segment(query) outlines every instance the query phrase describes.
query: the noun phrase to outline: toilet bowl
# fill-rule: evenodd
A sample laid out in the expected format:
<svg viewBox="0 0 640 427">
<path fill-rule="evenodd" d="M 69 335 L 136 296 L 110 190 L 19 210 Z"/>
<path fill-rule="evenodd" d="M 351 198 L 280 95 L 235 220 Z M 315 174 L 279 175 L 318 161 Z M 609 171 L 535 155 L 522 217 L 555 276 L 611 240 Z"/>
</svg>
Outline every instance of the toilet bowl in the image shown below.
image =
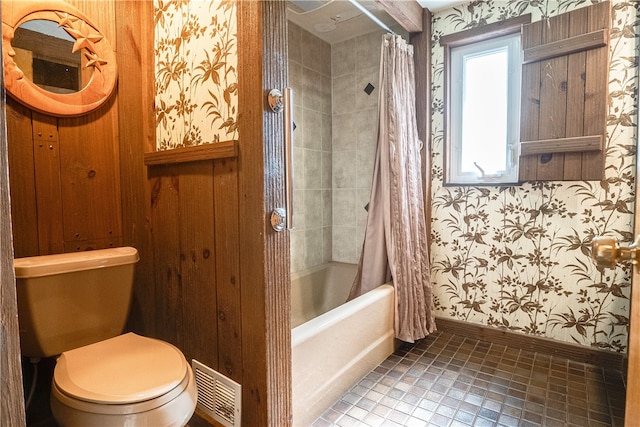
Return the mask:
<svg viewBox="0 0 640 427">
<path fill-rule="evenodd" d="M 155 426 L 159 427 L 184 426 L 192 415 L 196 404 L 197 394 L 193 372 L 180 350 L 168 343 L 130 333 L 62 353 L 57 362 L 52 383 L 51 406 L 54 417 L 60 426 Z"/>
</svg>

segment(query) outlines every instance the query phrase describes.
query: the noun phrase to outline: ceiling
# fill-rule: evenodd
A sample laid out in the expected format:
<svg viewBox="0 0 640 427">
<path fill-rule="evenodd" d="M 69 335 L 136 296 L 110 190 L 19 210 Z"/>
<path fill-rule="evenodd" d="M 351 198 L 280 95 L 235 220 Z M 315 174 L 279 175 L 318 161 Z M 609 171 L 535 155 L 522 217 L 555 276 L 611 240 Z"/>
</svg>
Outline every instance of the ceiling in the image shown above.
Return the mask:
<svg viewBox="0 0 640 427">
<path fill-rule="evenodd" d="M 380 27 L 358 9 L 349 0 L 288 0 L 287 16 L 289 20 L 327 42 L 331 44 L 352 38 L 360 35 L 367 34 L 380 29 Z M 373 0 L 357 0 L 360 4 L 386 25 L 399 31 L 398 24 Z M 432 11 L 436 11 L 465 2 L 458 0 L 417 0 L 420 5 Z"/>
<path fill-rule="evenodd" d="M 423 8 L 427 8 L 431 11 L 436 11 L 450 7 L 459 4 L 465 3 L 465 1 L 455 0 L 416 0 Z"/>
</svg>

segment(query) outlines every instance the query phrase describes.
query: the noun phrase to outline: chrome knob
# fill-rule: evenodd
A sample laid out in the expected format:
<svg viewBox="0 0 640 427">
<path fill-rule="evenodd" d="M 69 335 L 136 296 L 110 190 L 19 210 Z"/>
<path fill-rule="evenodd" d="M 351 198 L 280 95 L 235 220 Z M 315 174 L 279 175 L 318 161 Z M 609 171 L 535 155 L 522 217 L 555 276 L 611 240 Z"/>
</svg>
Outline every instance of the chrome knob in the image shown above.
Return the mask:
<svg viewBox="0 0 640 427">
<path fill-rule="evenodd" d="M 637 246 L 640 242 L 640 234 L 630 246 L 621 246 L 614 238 L 608 237 L 596 236 L 592 241 L 592 250 L 591 257 L 597 266 L 607 268 L 614 268 L 618 262 L 629 260 L 636 265 L 638 256 L 637 254 L 638 250 Z"/>
</svg>

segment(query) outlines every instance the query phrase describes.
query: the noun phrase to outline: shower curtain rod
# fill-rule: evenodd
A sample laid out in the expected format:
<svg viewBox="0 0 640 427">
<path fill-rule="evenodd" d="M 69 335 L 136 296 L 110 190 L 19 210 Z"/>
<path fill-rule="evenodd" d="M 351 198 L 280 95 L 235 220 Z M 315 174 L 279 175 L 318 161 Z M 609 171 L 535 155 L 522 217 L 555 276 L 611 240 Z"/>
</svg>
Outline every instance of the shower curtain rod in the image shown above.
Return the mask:
<svg viewBox="0 0 640 427">
<path fill-rule="evenodd" d="M 388 26 L 372 13 L 362 5 L 356 0 L 349 0 L 350 4 L 351 3 L 358 9 L 368 17 L 376 24 L 390 33 L 394 35 L 398 35 L 393 31 Z"/>
</svg>

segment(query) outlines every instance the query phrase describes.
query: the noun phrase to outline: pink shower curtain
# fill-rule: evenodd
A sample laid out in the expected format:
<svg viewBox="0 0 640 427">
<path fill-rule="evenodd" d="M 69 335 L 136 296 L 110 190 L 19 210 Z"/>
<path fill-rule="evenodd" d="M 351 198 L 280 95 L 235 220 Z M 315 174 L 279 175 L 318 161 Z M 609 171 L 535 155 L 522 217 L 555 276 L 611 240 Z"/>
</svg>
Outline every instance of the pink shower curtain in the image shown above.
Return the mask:
<svg viewBox="0 0 640 427">
<path fill-rule="evenodd" d="M 380 76 L 378 141 L 365 239 L 357 275 L 349 297 L 354 298 L 392 279 L 395 290 L 395 334 L 398 339 L 409 342 L 423 338 L 435 330 L 430 270 L 421 173 L 421 146 L 416 125 L 413 48 L 399 36 L 388 34 L 383 37 Z"/>
</svg>

